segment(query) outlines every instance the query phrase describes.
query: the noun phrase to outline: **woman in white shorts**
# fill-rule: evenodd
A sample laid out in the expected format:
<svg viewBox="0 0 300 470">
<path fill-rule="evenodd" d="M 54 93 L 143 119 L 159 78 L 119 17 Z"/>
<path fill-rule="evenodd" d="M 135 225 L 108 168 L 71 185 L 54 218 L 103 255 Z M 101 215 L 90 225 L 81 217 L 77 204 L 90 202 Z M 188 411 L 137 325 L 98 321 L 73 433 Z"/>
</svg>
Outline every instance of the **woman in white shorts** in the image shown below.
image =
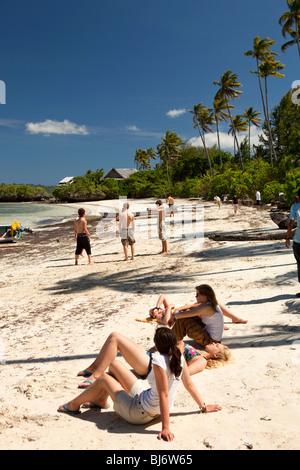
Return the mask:
<svg viewBox="0 0 300 470">
<path fill-rule="evenodd" d="M 160 414 L 162 422 L 162 429 L 157 438 L 169 441 L 175 439 L 169 427 L 169 414 L 172 410 L 176 394 L 181 380 L 186 388 L 199 406 L 201 412 L 212 412 L 221 410 L 220 405 L 205 405 L 198 391 L 190 377 L 186 363 L 177 345 L 176 336 L 170 328 L 160 326 L 155 333 L 154 340 L 156 352 L 149 356 L 141 347 L 119 333 L 112 333 L 106 341 L 97 359 L 101 356 L 97 369 L 100 376 L 77 397 L 58 408 L 59 412 L 73 415 L 80 413 L 80 406 L 87 403 L 85 406 L 96 406 L 107 409 L 109 395 L 113 401 L 115 411 L 127 421 L 133 424 L 145 424 L 151 421 Z M 115 360 L 118 350 L 140 376 L 146 375 L 150 368 L 147 378 L 149 385 L 145 385 L 126 366 L 122 361 Z M 104 372 L 109 365 L 108 373 Z"/>
</svg>

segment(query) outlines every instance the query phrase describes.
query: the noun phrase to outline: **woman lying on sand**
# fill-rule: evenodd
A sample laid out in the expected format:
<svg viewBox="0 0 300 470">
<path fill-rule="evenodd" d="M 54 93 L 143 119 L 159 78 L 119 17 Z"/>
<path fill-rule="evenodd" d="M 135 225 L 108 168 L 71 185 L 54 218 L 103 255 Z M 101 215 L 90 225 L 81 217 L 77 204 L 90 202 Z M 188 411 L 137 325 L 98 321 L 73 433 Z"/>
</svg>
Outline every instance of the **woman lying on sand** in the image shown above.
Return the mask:
<svg viewBox="0 0 300 470">
<path fill-rule="evenodd" d="M 172 441 L 175 437 L 170 430 L 169 413 L 172 409 L 177 391 L 181 380 L 186 388 L 198 405 L 201 413 L 218 411 L 222 408 L 218 405 L 205 405 L 197 389 L 192 381 L 185 361 L 177 345 L 176 337 L 170 328 L 160 327 L 155 332 L 154 340 L 156 351 L 150 356 L 138 345 L 119 333 L 112 333 L 108 338 L 102 348 L 98 357 L 98 379 L 77 397 L 58 408 L 58 412 L 74 415 L 80 413 L 80 405 L 104 408 L 108 406 L 107 400 L 109 395 L 114 403 L 114 410 L 128 422 L 134 424 L 146 424 L 160 415 L 162 420 L 162 429 L 157 438 Z M 128 363 L 141 376 L 148 374 L 147 378 L 151 388 L 146 389 L 140 380 L 121 362 L 115 359 L 119 351 Z M 108 373 L 104 372 L 109 366 Z"/>
</svg>

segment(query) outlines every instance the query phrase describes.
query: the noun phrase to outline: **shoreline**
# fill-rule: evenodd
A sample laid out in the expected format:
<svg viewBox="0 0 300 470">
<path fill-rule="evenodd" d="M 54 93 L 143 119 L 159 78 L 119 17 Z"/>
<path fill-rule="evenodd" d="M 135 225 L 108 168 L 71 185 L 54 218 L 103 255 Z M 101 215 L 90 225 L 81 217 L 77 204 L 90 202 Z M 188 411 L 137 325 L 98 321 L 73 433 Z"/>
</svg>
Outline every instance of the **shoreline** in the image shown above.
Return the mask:
<svg viewBox="0 0 300 470">
<path fill-rule="evenodd" d="M 214 450 L 246 450 L 251 443 L 254 450 L 298 450 L 300 442 L 299 422 L 300 362 L 298 346 L 300 335 L 298 317 L 300 302 L 295 296 L 299 289 L 293 251 L 285 249 L 283 241 L 216 241 L 208 238 L 208 234 L 257 230 L 266 231 L 278 229 L 266 212 L 243 206 L 235 216 L 230 205 L 222 205 L 220 211 L 214 203 L 205 202 L 204 219 L 204 236 L 201 248 L 191 249 L 190 239 L 174 238 L 168 241 L 169 255 L 159 255 L 161 244 L 157 238 L 137 239 L 135 261 L 123 262 L 123 249 L 118 237 L 108 241 L 98 237 L 96 230 L 98 219 L 88 220 L 94 265 L 88 265 L 86 255 L 76 267 L 74 261 L 75 244 L 72 221 L 56 224 L 22 236 L 21 244 L 15 248 L 1 247 L 0 265 L 7 274 L 2 278 L 1 297 L 0 341 L 3 346 L 0 368 L 0 389 L 1 411 L 0 415 L 1 449 L 14 450 L 135 450 L 169 451 L 182 450 L 208 450 L 208 445 Z M 184 389 L 180 388 L 170 420 L 175 437 L 173 442 L 158 441 L 156 437 L 162 422 L 158 420 L 146 426 L 134 426 L 123 421 L 111 408 L 104 411 L 85 411 L 77 418 L 59 415 L 56 411 L 59 405 L 78 394 L 78 371 L 88 366 L 111 331 L 119 331 L 147 349 L 151 346 L 156 325 L 135 321 L 144 318 L 162 292 L 178 305 L 194 301 L 195 286 L 203 283 L 211 284 L 220 300 L 237 315 L 247 320 L 248 324 L 232 324 L 227 318 L 223 341 L 232 351 L 234 363 L 221 368 L 204 371 L 192 377 L 206 403 L 220 403 L 223 411 L 206 415 L 198 414 L 194 402 Z"/>
</svg>

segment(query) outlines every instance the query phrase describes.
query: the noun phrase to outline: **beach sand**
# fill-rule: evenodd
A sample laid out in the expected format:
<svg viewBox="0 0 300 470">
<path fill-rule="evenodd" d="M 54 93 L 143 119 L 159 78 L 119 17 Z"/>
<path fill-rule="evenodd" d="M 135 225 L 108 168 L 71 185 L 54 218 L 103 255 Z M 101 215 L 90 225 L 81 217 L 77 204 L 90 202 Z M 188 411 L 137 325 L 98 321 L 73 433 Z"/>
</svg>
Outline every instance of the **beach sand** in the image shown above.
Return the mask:
<svg viewBox="0 0 300 470">
<path fill-rule="evenodd" d="M 211 202 L 179 200 L 174 202 L 204 209 L 204 237 L 203 241 L 176 237 L 168 241 L 169 255 L 158 255 L 162 243 L 156 238 L 136 240 L 136 260 L 125 262 L 120 239 L 99 239 L 98 235 L 105 232 L 103 223 L 94 218 L 88 220 L 94 265 L 88 265 L 86 255 L 76 267 L 74 261 L 75 242 L 72 222 L 39 229 L 32 234 L 23 234 L 19 244 L 0 246 L 1 283 L 0 356 L 0 448 L 10 450 L 50 449 L 85 450 L 162 450 L 171 452 L 177 450 L 295 450 L 300 448 L 299 422 L 300 418 L 300 330 L 299 323 L 300 301 L 294 294 L 300 291 L 293 252 L 285 248 L 284 240 L 254 241 L 215 241 L 208 238 L 211 233 L 261 232 L 272 233 L 278 230 L 267 210 L 258 212 L 255 208 L 242 206 L 238 214 L 234 215 L 232 205 L 223 204 L 220 210 Z M 75 375 L 91 363 L 108 335 L 113 331 L 123 332 L 147 350 L 151 345 L 156 325 L 135 321 L 147 317 L 149 308 L 154 306 L 159 293 L 163 293 L 178 306 L 195 300 L 195 286 L 206 282 L 213 287 L 220 302 L 224 303 L 237 315 L 247 320 L 248 324 L 233 324 L 227 318 L 223 341 L 233 352 L 234 363 L 218 369 L 207 370 L 192 377 L 206 404 L 219 403 L 222 407 L 221 413 L 199 414 L 195 403 L 181 385 L 170 420 L 170 426 L 176 440 L 169 443 L 156 439 L 162 425 L 159 419 L 145 426 L 135 426 L 127 423 L 110 408 L 102 411 L 88 410 L 76 417 L 59 414 L 56 408 L 78 394 L 78 385 L 82 380 Z M 147 208 L 153 200 L 132 201 L 131 208 Z M 97 213 L 97 204 L 82 204 L 92 215 Z M 177 212 L 175 222 L 182 215 Z"/>
</svg>

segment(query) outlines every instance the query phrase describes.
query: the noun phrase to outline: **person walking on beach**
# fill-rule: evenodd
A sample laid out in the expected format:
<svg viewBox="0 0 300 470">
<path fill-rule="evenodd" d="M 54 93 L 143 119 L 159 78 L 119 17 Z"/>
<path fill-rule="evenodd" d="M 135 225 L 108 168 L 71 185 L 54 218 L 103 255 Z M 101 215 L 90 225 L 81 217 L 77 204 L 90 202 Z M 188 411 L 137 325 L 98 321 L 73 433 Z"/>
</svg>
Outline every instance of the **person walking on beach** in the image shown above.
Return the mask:
<svg viewBox="0 0 300 470">
<path fill-rule="evenodd" d="M 219 196 L 215 195 L 214 200 L 214 201 L 218 206 L 220 210 L 221 207 L 221 200 Z"/>
<path fill-rule="evenodd" d="M 256 190 L 255 196 L 256 198 L 256 202 L 257 210 L 260 211 L 261 197 L 260 191 Z"/>
<path fill-rule="evenodd" d="M 235 215 L 238 211 L 239 205 L 239 200 L 236 194 L 234 194 L 233 201 L 233 205 L 234 213 Z"/>
<path fill-rule="evenodd" d="M 125 261 L 129 261 L 128 254 L 128 245 L 130 245 L 131 251 L 131 259 L 134 260 L 134 250 L 135 238 L 134 233 L 135 227 L 134 220 L 134 216 L 129 210 L 130 206 L 128 202 L 124 204 L 122 210 L 117 219 L 119 219 L 119 226 L 121 241 L 123 248 L 125 257 Z"/>
<path fill-rule="evenodd" d="M 297 220 L 297 227 L 293 239 L 293 251 L 297 264 L 298 276 L 298 280 L 300 284 L 300 201 L 300 188 L 297 194 L 298 195 L 297 200 L 291 207 L 290 212 L 289 219 L 290 217 L 289 225 L 287 231 L 285 244 L 288 249 L 290 246 L 290 238 L 292 230 L 294 226 L 294 221 Z M 300 292 L 295 295 L 300 298 Z"/>
<path fill-rule="evenodd" d="M 157 218 L 158 226 L 158 234 L 159 238 L 162 242 L 162 250 L 159 254 L 166 254 L 168 253 L 167 246 L 167 242 L 166 227 L 165 223 L 166 211 L 161 200 L 157 200 L 156 202 L 156 206 L 158 211 L 158 220 Z"/>
<path fill-rule="evenodd" d="M 90 234 L 87 228 L 87 222 L 85 218 L 85 210 L 81 207 L 78 211 L 78 218 L 75 220 L 74 225 L 75 237 L 77 244 L 75 254 L 75 265 L 78 265 L 78 261 L 79 257 L 82 253 L 83 250 L 85 250 L 88 256 L 89 264 L 94 264 L 91 257 L 91 252 L 90 239 L 89 241 Z"/>
<path fill-rule="evenodd" d="M 174 200 L 172 196 L 170 194 L 166 200 L 167 205 L 168 203 L 170 213 L 170 217 L 174 216 Z"/>
</svg>

